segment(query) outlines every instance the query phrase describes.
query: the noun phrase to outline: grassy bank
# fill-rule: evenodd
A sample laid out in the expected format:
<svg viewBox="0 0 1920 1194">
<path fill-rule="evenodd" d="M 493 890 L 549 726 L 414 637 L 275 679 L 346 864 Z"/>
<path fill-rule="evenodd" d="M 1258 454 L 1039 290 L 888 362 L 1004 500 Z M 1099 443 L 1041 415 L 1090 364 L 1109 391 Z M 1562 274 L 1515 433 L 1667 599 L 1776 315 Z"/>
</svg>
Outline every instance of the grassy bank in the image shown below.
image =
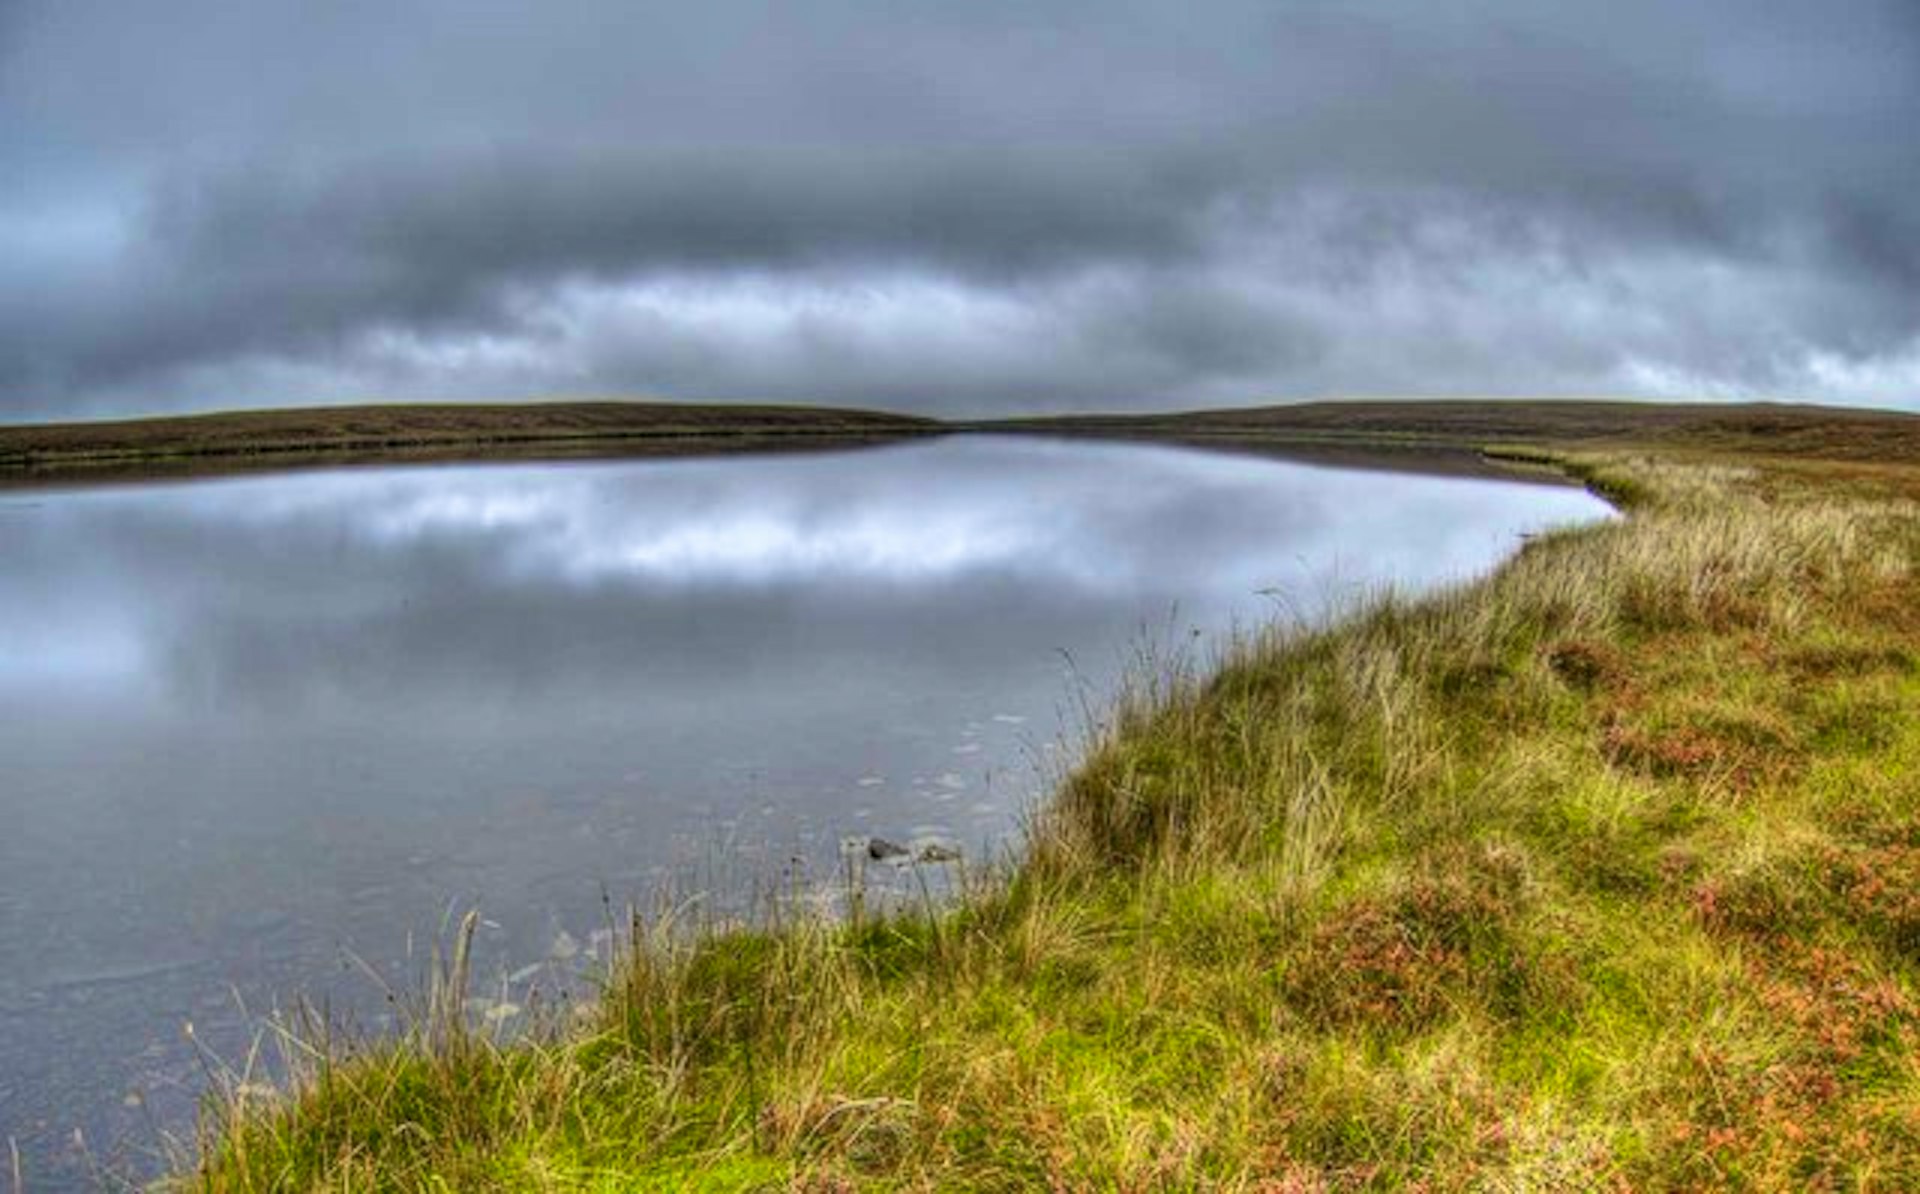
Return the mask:
<svg viewBox="0 0 1920 1194">
<path fill-rule="evenodd" d="M 1540 536 L 1485 581 L 1413 600 L 1379 596 L 1326 626 L 1274 628 L 1203 668 L 1169 664 L 1124 698 L 1031 828 L 1023 861 L 950 911 L 834 924 L 789 906 L 760 928 L 685 934 L 665 918 L 642 922 L 598 1009 L 542 1040 L 501 1047 L 468 1026 L 455 973 L 410 1037 L 350 1055 L 295 1045 L 301 1072 L 290 1094 L 234 1086 L 211 1112 L 195 1188 L 801 1189 L 1920 1188 L 1920 512 L 1920 469 L 1866 436 L 1820 459 L 1588 447 L 1546 451 L 1631 512 L 1622 522 Z"/>
</svg>

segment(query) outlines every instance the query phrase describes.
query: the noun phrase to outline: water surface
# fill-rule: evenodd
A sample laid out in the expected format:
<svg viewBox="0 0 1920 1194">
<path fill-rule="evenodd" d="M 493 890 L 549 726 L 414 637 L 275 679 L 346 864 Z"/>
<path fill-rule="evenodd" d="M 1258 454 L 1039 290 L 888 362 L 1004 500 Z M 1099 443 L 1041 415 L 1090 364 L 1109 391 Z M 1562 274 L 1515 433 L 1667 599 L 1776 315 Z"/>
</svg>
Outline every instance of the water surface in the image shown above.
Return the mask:
<svg viewBox="0 0 1920 1194">
<path fill-rule="evenodd" d="M 830 875 L 842 836 L 948 837 L 975 854 L 1007 842 L 1082 684 L 1100 689 L 1129 645 L 1305 612 L 1385 579 L 1420 585 L 1477 572 L 1511 550 L 1518 532 L 1596 515 L 1600 505 L 1580 491 L 1531 484 L 1319 468 L 1182 449 L 970 437 L 843 454 L 587 464 L 370 470 L 0 496 L 0 1137 L 18 1137 L 31 1173 L 73 1179 L 77 1127 L 100 1163 L 150 1169 L 159 1131 L 187 1128 L 200 1071 L 184 1023 L 212 1050 L 237 1059 L 249 1038 L 248 1016 L 304 992 L 379 1025 L 379 990 L 350 957 L 404 985 L 418 974 L 423 946 L 461 909 L 482 911 L 486 990 L 511 1003 L 602 950 L 603 898 L 639 899 L 669 876 L 738 886 L 795 867 Z"/>
</svg>

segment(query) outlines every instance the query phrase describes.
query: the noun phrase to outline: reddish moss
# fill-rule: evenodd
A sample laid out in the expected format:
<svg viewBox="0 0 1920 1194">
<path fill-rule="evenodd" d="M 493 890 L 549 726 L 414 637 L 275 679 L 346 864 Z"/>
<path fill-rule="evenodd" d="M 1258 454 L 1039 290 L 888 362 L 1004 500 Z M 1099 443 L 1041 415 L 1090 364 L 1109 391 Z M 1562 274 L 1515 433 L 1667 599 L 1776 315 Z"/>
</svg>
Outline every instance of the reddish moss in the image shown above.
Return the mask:
<svg viewBox="0 0 1920 1194">
<path fill-rule="evenodd" d="M 1824 888 L 1836 898 L 1840 916 L 1864 928 L 1906 956 L 1920 955 L 1920 846 L 1895 843 L 1827 848 L 1819 856 L 1819 878 Z"/>
<path fill-rule="evenodd" d="M 1353 900 L 1324 920 L 1286 970 L 1282 988 L 1290 1004 L 1323 1025 L 1369 1025 L 1404 1031 L 1429 1026 L 1470 1001 L 1501 1017 L 1521 1016 L 1537 1008 L 1567 1005 L 1540 998 L 1549 989 L 1564 998 L 1571 986 L 1569 967 L 1528 939 L 1522 921 L 1530 897 L 1522 857 L 1506 847 L 1484 846 L 1468 850 L 1451 850 L 1429 859 L 1414 876 L 1386 892 Z"/>
<path fill-rule="evenodd" d="M 1545 653 L 1549 668 L 1567 684 L 1582 691 L 1589 692 L 1601 689 L 1615 690 L 1625 686 L 1628 673 L 1624 659 L 1618 651 L 1608 644 L 1589 640 L 1564 640 L 1549 647 Z"/>
</svg>

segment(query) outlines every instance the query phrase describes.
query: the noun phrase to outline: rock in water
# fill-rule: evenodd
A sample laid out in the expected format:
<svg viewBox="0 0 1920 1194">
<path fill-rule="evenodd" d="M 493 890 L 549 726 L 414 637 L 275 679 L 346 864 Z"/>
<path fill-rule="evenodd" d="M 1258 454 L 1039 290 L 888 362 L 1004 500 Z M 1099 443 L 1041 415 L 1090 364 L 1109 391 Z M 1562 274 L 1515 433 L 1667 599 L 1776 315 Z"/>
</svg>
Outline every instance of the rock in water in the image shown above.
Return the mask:
<svg viewBox="0 0 1920 1194">
<path fill-rule="evenodd" d="M 876 861 L 885 861 L 905 857 L 910 853 L 906 848 L 883 838 L 875 837 L 868 840 L 867 851 L 869 858 Z"/>
</svg>

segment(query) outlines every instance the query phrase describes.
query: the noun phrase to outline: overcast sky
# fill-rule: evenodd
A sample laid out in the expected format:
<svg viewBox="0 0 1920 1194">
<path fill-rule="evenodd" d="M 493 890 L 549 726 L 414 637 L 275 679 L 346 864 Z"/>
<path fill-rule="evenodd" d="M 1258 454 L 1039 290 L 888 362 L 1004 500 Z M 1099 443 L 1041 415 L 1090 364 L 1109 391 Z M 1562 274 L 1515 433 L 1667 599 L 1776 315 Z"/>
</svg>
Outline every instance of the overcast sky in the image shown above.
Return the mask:
<svg viewBox="0 0 1920 1194">
<path fill-rule="evenodd" d="M 1301 3 L 952 2 L 424 2 L 0 0 L 0 418 L 317 402 L 609 394 L 841 403 L 940 413 L 1172 407 L 1340 395 L 1553 394 L 1792 398 L 1920 408 L 1920 13 L 1915 0 Z"/>
</svg>

